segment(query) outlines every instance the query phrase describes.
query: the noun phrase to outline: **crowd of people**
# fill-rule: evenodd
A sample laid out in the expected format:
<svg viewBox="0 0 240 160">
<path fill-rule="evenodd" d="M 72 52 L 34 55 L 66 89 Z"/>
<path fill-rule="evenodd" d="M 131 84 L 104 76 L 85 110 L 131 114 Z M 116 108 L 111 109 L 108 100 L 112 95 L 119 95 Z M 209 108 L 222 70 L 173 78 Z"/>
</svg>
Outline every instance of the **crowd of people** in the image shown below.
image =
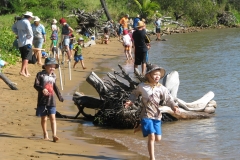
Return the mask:
<svg viewBox="0 0 240 160">
<path fill-rule="evenodd" d="M 140 83 L 130 96 L 128 101 L 123 105 L 127 108 L 132 105 L 139 95 L 142 95 L 142 105 L 144 109 L 142 108 L 140 128 L 136 128 L 134 131 L 141 130 L 144 137 L 148 137 L 148 147 L 149 155 L 151 160 L 155 160 L 154 151 L 154 141 L 161 141 L 161 112 L 158 107 L 161 100 L 167 101 L 166 103 L 174 112 L 179 113 L 179 110 L 167 88 L 160 84 L 159 80 L 164 77 L 165 73 L 164 69 L 156 65 L 148 64 L 148 54 L 150 47 L 150 39 L 147 34 L 145 19 L 141 19 L 138 14 L 131 22 L 129 19 L 129 15 L 127 14 L 120 19 L 118 31 L 115 30 L 119 37 L 119 39 L 124 47 L 124 52 L 126 56 L 127 60 L 132 60 L 134 64 L 133 68 L 137 69 L 140 64 L 142 68 L 142 75 L 145 75 L 146 82 Z M 49 138 L 47 131 L 47 119 L 49 116 L 52 130 L 52 137 L 54 142 L 58 141 L 59 139 L 56 132 L 56 120 L 55 116 L 56 112 L 56 104 L 54 96 L 54 91 L 59 99 L 62 103 L 64 100 L 56 84 L 56 75 L 54 72 L 59 66 L 58 61 L 54 58 L 46 56 L 44 64 L 39 60 L 38 62 L 42 67 L 42 71 L 37 73 L 34 84 L 34 88 L 38 91 L 38 97 L 36 115 L 41 117 L 41 123 L 44 139 L 48 140 Z M 43 43 L 46 43 L 46 34 L 45 27 L 40 22 L 40 17 L 34 16 L 32 12 L 27 12 L 23 14 L 23 18 L 14 23 L 12 27 L 13 32 L 17 35 L 18 47 L 21 54 L 22 62 L 22 66 L 19 74 L 26 77 L 30 76 L 28 69 L 28 63 L 32 56 L 33 55 L 37 55 L 37 59 L 40 59 Z M 73 30 L 64 18 L 60 18 L 59 22 L 62 26 L 60 40 L 61 48 L 67 52 L 68 61 L 71 61 L 72 55 L 74 52 L 74 62 L 73 67 L 74 69 L 79 61 L 80 61 L 82 68 L 86 69 L 83 61 L 82 48 L 84 45 L 84 40 L 81 36 L 74 45 L 75 36 L 73 34 Z M 59 28 L 57 25 L 57 19 L 52 19 L 51 29 L 52 29 L 50 50 L 55 51 L 57 55 L 58 36 Z M 160 18 L 156 18 L 154 24 L 156 28 L 156 40 L 160 40 L 161 22 Z M 105 28 L 102 43 L 109 44 L 109 28 Z M 0 60 L 0 65 L 5 65 L 4 61 Z M 34 20 L 33 24 L 30 23 L 33 18 Z M 114 23 L 112 20 L 110 24 Z M 134 55 L 132 57 L 132 50 Z"/>
</svg>

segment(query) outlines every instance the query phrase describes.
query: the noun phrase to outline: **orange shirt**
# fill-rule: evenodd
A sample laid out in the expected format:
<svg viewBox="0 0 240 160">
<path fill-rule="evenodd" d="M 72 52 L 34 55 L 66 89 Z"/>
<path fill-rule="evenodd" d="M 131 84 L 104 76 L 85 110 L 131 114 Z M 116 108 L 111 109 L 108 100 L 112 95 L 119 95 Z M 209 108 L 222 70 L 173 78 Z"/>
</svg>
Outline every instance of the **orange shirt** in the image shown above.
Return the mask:
<svg viewBox="0 0 240 160">
<path fill-rule="evenodd" d="M 124 17 L 120 20 L 120 23 L 123 27 L 123 29 L 128 29 L 128 18 Z"/>
</svg>

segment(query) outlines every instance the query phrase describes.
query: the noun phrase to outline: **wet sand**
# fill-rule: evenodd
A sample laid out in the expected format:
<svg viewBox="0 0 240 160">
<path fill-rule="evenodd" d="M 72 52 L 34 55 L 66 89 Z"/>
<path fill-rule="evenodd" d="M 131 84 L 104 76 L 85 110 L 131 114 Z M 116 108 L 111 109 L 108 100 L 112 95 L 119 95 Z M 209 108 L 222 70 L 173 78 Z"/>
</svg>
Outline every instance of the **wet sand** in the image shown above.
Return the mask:
<svg viewBox="0 0 240 160">
<path fill-rule="evenodd" d="M 37 92 L 33 87 L 35 76 L 37 72 L 41 71 L 41 67 L 37 65 L 33 65 L 29 64 L 29 69 L 31 76 L 27 78 L 19 75 L 20 68 L 21 64 L 19 63 L 14 66 L 9 66 L 2 71 L 11 81 L 16 83 L 19 90 L 15 91 L 10 89 L 4 82 L 0 80 L 0 105 L 1 119 L 0 127 L 1 147 L 0 152 L 2 160 L 3 159 L 19 160 L 24 159 L 69 159 L 138 159 L 143 160 L 147 158 L 130 151 L 125 147 L 113 141 L 94 137 L 85 134 L 81 127 L 84 121 L 81 118 L 77 119 L 57 119 L 59 141 L 55 143 L 51 141 L 46 141 L 42 139 L 42 131 L 40 123 L 40 118 L 35 116 L 35 111 L 37 100 Z M 75 116 L 78 111 L 72 100 L 72 96 L 75 91 L 83 88 L 87 93 L 85 94 L 95 94 L 92 88 L 85 86 L 85 80 L 91 71 L 98 72 L 102 72 L 99 66 L 100 62 L 108 61 L 121 55 L 124 60 L 123 48 L 120 42 L 114 39 L 107 45 L 99 44 L 88 48 L 84 48 L 83 51 L 84 62 L 87 69 L 83 70 L 80 64 L 77 64 L 77 68 L 72 70 L 72 80 L 69 81 L 67 64 L 64 69 L 65 74 L 64 89 L 62 92 L 65 100 L 63 103 L 57 101 L 57 110 L 64 115 Z M 49 137 L 51 138 L 50 124 L 48 121 L 48 127 Z M 55 72 L 59 78 L 58 69 Z M 61 89 L 58 78 L 58 87 Z M 84 87 L 82 85 L 84 82 Z"/>
</svg>

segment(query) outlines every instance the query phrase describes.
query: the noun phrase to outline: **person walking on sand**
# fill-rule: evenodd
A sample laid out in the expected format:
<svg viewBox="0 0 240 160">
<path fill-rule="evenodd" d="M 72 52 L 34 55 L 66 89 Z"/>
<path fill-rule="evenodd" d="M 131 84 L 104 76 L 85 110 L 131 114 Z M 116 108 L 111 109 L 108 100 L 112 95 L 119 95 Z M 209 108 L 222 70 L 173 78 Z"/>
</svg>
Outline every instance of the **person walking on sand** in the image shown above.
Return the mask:
<svg viewBox="0 0 240 160">
<path fill-rule="evenodd" d="M 167 103 L 165 104 L 170 107 L 176 114 L 180 113 L 178 105 L 175 103 L 173 98 L 166 87 L 159 83 L 159 80 L 164 77 L 165 73 L 164 69 L 155 65 L 149 64 L 147 67 L 147 71 L 145 77 L 147 81 L 139 84 L 137 87 L 131 94 L 128 101 L 125 104 L 125 108 L 127 108 L 132 105 L 133 105 L 136 99 L 141 95 L 142 97 L 141 104 L 142 102 L 142 107 L 143 107 L 140 115 L 141 121 L 141 125 L 142 133 L 144 137 L 148 137 L 148 150 L 150 158 L 150 160 L 155 160 L 154 149 L 154 145 L 155 141 L 160 141 L 162 133 L 161 128 L 161 121 L 162 115 L 159 106 L 160 101 L 163 100 Z"/>
<path fill-rule="evenodd" d="M 129 16 L 127 13 L 124 17 L 123 16 L 119 22 L 120 24 L 123 28 L 123 30 L 127 30 L 128 28 L 128 24 L 129 18 L 128 20 Z"/>
<path fill-rule="evenodd" d="M 54 95 L 54 91 L 55 92 L 59 100 L 59 101 L 63 102 L 64 100 L 56 84 L 56 76 L 54 72 L 59 66 L 55 58 L 54 58 L 49 57 L 45 59 L 45 62 L 43 66 L 42 65 L 43 70 L 37 73 L 34 84 L 34 88 L 38 91 L 38 99 L 37 103 L 36 116 L 42 117 L 41 118 L 41 124 L 43 132 L 43 136 L 45 140 L 49 140 L 47 129 L 47 120 L 49 116 L 51 126 L 53 142 L 55 142 L 59 140 L 59 139 L 56 134 L 57 130 L 56 117 L 55 118 L 56 112 L 56 103 Z"/>
<path fill-rule="evenodd" d="M 139 21 L 138 24 L 137 28 L 139 28 L 135 31 L 134 31 L 132 36 L 133 38 L 135 50 L 135 57 L 134 68 L 138 68 L 138 65 L 142 65 L 142 75 L 144 75 L 146 70 L 147 52 L 148 52 L 150 40 L 146 33 L 146 30 L 144 29 L 145 25 L 145 23 L 141 21 Z"/>
<path fill-rule="evenodd" d="M 19 74 L 23 76 L 28 77 L 30 76 L 28 69 L 28 62 L 32 57 L 32 49 L 33 33 L 30 21 L 31 21 L 33 17 L 34 17 L 32 12 L 27 11 L 27 12 L 23 14 L 23 19 L 20 20 L 13 24 L 12 29 L 13 32 L 17 35 L 18 41 L 18 46 L 21 54 L 22 62 L 21 70 L 20 70 Z"/>
<path fill-rule="evenodd" d="M 134 19 L 133 22 L 133 29 L 136 30 L 137 28 L 138 23 L 140 20 L 139 16 L 140 17 L 138 14 Z"/>
<path fill-rule="evenodd" d="M 82 53 L 82 49 L 84 40 L 83 38 L 79 38 L 78 41 L 78 43 L 74 45 L 74 46 L 73 50 L 75 51 L 74 58 L 74 62 L 75 60 L 73 67 L 74 68 L 75 68 L 77 63 L 80 61 L 83 69 L 87 69 L 86 68 L 84 65 Z"/>
<path fill-rule="evenodd" d="M 56 55 L 52 55 L 58 60 L 58 55 L 57 57 L 58 53 L 57 45 L 58 41 L 58 35 L 59 29 L 57 25 L 55 24 L 57 24 L 57 20 L 55 19 L 53 19 L 52 22 L 51 27 L 52 33 L 50 39 L 51 39 L 50 52 L 51 50 L 53 54 L 57 54 Z"/>
<path fill-rule="evenodd" d="M 40 18 L 36 16 L 35 15 L 34 22 L 31 26 L 32 26 L 33 34 L 34 38 L 33 36 L 33 44 L 34 48 L 38 49 L 36 50 L 34 50 L 36 56 L 38 61 L 38 65 L 42 66 L 43 64 L 41 58 L 42 60 L 42 55 L 41 50 L 44 42 L 45 44 L 46 42 L 46 33 L 45 28 L 40 22 Z"/>
<path fill-rule="evenodd" d="M 132 56 L 131 51 L 130 53 L 131 49 L 130 49 L 132 46 L 132 41 L 130 35 L 129 35 L 127 30 L 124 30 L 123 33 L 123 40 L 124 52 L 126 56 L 127 60 L 132 60 L 133 59 Z"/>
<path fill-rule="evenodd" d="M 70 62 L 71 58 L 71 53 L 69 47 L 70 41 L 70 37 L 69 37 L 70 35 L 73 31 L 73 29 L 68 25 L 66 20 L 63 18 L 62 17 L 59 21 L 62 26 L 61 39 L 61 45 L 64 45 L 61 47 L 65 47 L 64 48 L 67 52 L 68 59 Z"/>
</svg>

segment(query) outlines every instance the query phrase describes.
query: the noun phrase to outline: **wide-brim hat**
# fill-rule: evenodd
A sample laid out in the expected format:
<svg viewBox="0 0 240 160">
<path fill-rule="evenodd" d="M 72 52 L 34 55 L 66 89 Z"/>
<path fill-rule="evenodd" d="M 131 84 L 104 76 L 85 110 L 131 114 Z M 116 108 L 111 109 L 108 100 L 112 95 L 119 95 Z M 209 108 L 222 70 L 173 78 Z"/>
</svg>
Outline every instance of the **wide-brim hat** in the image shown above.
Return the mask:
<svg viewBox="0 0 240 160">
<path fill-rule="evenodd" d="M 52 23 L 56 24 L 58 22 L 56 21 L 58 20 L 54 19 L 53 18 Z"/>
<path fill-rule="evenodd" d="M 137 28 L 144 27 L 145 25 L 146 24 L 142 21 L 138 21 L 138 25 Z"/>
<path fill-rule="evenodd" d="M 57 62 L 55 58 L 53 58 L 49 57 L 45 59 L 45 62 L 43 66 L 42 65 L 42 69 L 45 69 L 45 66 L 54 64 L 56 69 L 59 68 L 59 64 Z"/>
<path fill-rule="evenodd" d="M 83 41 L 85 40 L 81 37 L 77 39 L 79 40 L 77 41 Z"/>
<path fill-rule="evenodd" d="M 36 22 L 40 21 L 40 19 L 37 15 L 36 17 L 35 15 L 34 22 Z"/>
<path fill-rule="evenodd" d="M 160 70 L 161 75 L 160 79 L 164 77 L 165 76 L 165 72 L 166 72 L 164 68 L 158 66 L 153 64 L 147 64 L 146 66 L 147 68 L 146 75 L 153 71 L 158 70 Z"/>
<path fill-rule="evenodd" d="M 28 11 L 25 11 L 27 12 L 22 15 L 27 16 L 29 16 L 33 18 L 34 18 L 33 13 Z"/>
</svg>

